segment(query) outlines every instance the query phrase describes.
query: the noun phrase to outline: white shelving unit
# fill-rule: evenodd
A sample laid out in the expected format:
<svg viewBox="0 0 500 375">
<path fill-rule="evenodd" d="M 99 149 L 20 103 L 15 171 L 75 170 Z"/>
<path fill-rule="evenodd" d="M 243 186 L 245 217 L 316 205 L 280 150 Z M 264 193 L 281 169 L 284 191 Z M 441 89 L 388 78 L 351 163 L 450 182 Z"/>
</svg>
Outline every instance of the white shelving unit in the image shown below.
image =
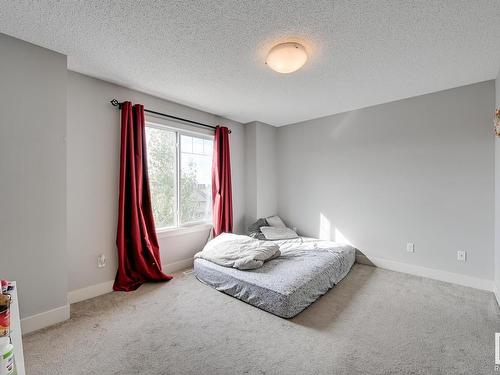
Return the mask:
<svg viewBox="0 0 500 375">
<path fill-rule="evenodd" d="M 14 346 L 14 353 L 17 372 L 17 375 L 25 375 L 25 370 L 23 350 L 22 339 L 22 334 L 21 330 L 19 308 L 17 290 L 17 286 L 15 282 L 13 283 L 15 286 L 13 293 L 11 293 L 11 310 L 10 314 L 11 324 L 10 335 L 12 342 Z"/>
</svg>

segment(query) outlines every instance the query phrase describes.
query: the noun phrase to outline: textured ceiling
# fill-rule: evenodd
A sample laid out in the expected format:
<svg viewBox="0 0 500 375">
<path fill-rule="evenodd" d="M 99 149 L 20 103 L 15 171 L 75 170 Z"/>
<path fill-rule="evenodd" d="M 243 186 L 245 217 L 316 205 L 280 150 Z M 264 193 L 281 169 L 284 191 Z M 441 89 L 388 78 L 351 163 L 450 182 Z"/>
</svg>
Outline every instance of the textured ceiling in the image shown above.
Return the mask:
<svg viewBox="0 0 500 375">
<path fill-rule="evenodd" d="M 103 79 L 242 122 L 258 120 L 277 126 L 422 94 L 495 78 L 500 67 L 500 0 L 428 0 L 356 1 L 342 0 L 277 1 L 192 0 L 174 1 L 82 1 L 78 0 L 50 1 L 0 0 L 0 32 L 8 34 L 68 55 L 69 69 Z M 311 58 L 302 70 L 290 75 L 281 75 L 270 70 L 264 64 L 266 52 L 275 44 L 284 41 L 298 41 L 305 45 Z"/>
</svg>

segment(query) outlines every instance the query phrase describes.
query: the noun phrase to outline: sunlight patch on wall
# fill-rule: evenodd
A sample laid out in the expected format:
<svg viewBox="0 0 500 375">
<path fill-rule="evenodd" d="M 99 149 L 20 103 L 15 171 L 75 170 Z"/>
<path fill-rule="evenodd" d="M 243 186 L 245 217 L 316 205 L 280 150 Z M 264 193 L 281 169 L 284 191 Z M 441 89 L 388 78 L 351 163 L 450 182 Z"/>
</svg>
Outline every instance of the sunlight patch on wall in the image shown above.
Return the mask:
<svg viewBox="0 0 500 375">
<path fill-rule="evenodd" d="M 352 244 L 336 226 L 332 234 L 332 225 L 329 219 L 322 213 L 320 213 L 319 222 L 319 231 L 318 238 L 322 240 L 330 240 L 335 242 L 349 245 L 353 246 Z"/>
<path fill-rule="evenodd" d="M 324 240 L 331 240 L 331 224 L 328 218 L 322 213 L 320 213 L 320 218 L 319 235 L 319 239 Z"/>
<path fill-rule="evenodd" d="M 335 233 L 334 231 L 335 237 L 335 242 L 340 243 L 347 244 L 352 246 L 352 244 L 343 234 L 338 228 L 335 228 Z"/>
</svg>

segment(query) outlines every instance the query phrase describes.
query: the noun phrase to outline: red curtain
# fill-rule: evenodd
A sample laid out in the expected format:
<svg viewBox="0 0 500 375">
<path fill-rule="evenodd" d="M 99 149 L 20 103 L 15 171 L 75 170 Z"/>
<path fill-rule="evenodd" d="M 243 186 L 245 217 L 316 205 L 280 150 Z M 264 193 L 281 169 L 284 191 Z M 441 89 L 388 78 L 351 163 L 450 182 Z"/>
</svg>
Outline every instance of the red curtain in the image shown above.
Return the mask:
<svg viewBox="0 0 500 375">
<path fill-rule="evenodd" d="M 230 158 L 229 135 L 229 130 L 225 127 L 217 126 L 215 131 L 214 140 L 212 172 L 212 180 L 213 228 L 214 236 L 218 236 L 221 232 L 232 232 L 233 226 L 232 197 L 231 174 Z"/>
<path fill-rule="evenodd" d="M 151 203 L 148 175 L 145 130 L 144 107 L 138 104 L 133 106 L 130 102 L 123 102 L 121 109 L 121 144 L 120 167 L 119 205 L 117 233 L 118 263 L 118 268 L 113 288 L 116 291 L 128 291 L 135 290 L 145 282 L 150 281 L 169 281 L 173 276 L 163 274 Z"/>
</svg>

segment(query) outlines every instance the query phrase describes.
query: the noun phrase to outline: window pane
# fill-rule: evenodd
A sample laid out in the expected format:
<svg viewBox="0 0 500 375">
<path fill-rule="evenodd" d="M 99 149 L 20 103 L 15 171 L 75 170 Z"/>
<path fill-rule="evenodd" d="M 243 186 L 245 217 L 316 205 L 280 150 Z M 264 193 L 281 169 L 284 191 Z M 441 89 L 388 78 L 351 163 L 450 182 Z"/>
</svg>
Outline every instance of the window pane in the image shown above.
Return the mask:
<svg viewBox="0 0 500 375">
<path fill-rule="evenodd" d="M 204 142 L 204 153 L 210 155 L 212 155 L 213 151 L 213 141 L 211 140 L 205 139 Z"/>
<path fill-rule="evenodd" d="M 156 228 L 163 228 L 176 226 L 176 208 L 177 204 L 176 199 L 176 133 L 171 131 L 150 127 L 146 127 L 146 135 L 148 159 L 148 165 L 152 204 Z"/>
<path fill-rule="evenodd" d="M 193 139 L 193 153 L 202 154 L 203 154 L 203 139 L 199 138 L 192 137 L 188 137 Z"/>
<path fill-rule="evenodd" d="M 181 171 L 180 182 L 180 219 L 181 223 L 187 223 L 201 221 L 211 221 L 212 195 L 211 186 L 212 140 L 207 140 L 197 137 L 181 135 L 181 159 L 180 167 Z M 184 149 L 182 146 L 185 144 L 193 145 L 192 148 Z"/>
<path fill-rule="evenodd" d="M 185 137 L 181 137 L 181 149 L 187 152 L 191 153 L 192 151 L 192 137 L 188 137 L 184 136 Z"/>
</svg>

